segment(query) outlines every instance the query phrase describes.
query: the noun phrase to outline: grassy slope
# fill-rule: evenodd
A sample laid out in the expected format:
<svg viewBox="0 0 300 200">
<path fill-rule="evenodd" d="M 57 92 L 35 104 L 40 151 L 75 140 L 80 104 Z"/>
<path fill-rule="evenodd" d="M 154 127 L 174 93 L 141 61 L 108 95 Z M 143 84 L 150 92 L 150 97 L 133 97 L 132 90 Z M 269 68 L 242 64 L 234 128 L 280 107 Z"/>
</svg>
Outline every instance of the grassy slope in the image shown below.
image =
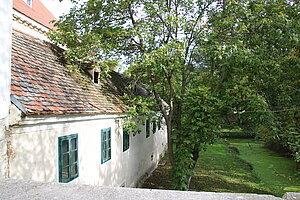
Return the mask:
<svg viewBox="0 0 300 200">
<path fill-rule="evenodd" d="M 281 157 L 269 150 L 262 148 L 261 144 L 247 140 L 229 140 L 231 143 L 221 141 L 214 145 L 208 147 L 207 151 L 200 153 L 200 157 L 195 170 L 195 175 L 192 179 L 190 187 L 190 190 L 201 191 L 248 193 L 271 194 L 278 196 L 282 196 L 286 191 L 283 189 L 292 189 L 289 191 L 297 191 L 297 185 L 300 185 L 298 180 L 296 178 L 294 163 L 291 159 Z M 146 181 L 142 187 L 147 188 L 172 189 L 172 183 L 168 175 L 170 172 L 170 167 L 166 159 L 161 162 L 167 164 L 160 165 Z"/>
<path fill-rule="evenodd" d="M 253 171 L 264 184 L 269 187 L 273 194 L 278 196 L 282 196 L 285 192 L 289 191 L 294 192 L 300 192 L 300 177 L 297 177 L 297 173 L 295 170 L 296 166 L 292 159 L 280 156 L 269 149 L 263 148 L 262 143 L 245 140 L 231 140 L 229 144 L 235 147 L 239 150 L 239 157 L 249 163 L 253 166 Z"/>
<path fill-rule="evenodd" d="M 190 189 L 198 191 L 230 192 L 241 193 L 249 193 L 270 194 L 272 193 L 269 189 L 262 184 L 258 178 L 252 171 L 250 166 L 245 162 L 237 157 L 235 151 L 228 149 L 226 144 L 222 142 L 209 147 L 206 152 L 202 152 L 199 160 L 197 164 L 196 169 L 195 177 L 192 178 Z"/>
</svg>

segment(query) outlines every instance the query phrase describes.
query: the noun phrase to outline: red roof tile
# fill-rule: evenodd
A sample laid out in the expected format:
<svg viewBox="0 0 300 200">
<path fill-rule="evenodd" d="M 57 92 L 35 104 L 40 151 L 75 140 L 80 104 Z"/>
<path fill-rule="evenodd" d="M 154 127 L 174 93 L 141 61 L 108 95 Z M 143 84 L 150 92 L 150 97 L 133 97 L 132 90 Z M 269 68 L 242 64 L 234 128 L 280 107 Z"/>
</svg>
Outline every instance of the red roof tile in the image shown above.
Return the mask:
<svg viewBox="0 0 300 200">
<path fill-rule="evenodd" d="M 49 22 L 56 19 L 53 15 L 40 1 L 41 0 L 32 0 L 32 5 L 31 7 L 24 2 L 24 0 L 13 0 L 13 8 L 17 10 L 26 16 L 43 25 L 51 29 L 53 29 L 54 25 Z"/>
<path fill-rule="evenodd" d="M 123 77 L 115 72 L 110 74 L 112 79 L 105 78 L 101 79 L 100 84 L 93 84 L 92 79 L 82 73 L 70 73 L 63 64 L 62 49 L 44 41 L 32 37 L 23 33 L 17 31 L 13 31 L 12 54 L 12 71 L 11 94 L 23 105 L 26 110 L 28 115 L 45 114 L 62 114 L 85 113 L 122 113 L 126 112 L 125 106 L 120 99 L 124 92 L 125 84 Z"/>
</svg>

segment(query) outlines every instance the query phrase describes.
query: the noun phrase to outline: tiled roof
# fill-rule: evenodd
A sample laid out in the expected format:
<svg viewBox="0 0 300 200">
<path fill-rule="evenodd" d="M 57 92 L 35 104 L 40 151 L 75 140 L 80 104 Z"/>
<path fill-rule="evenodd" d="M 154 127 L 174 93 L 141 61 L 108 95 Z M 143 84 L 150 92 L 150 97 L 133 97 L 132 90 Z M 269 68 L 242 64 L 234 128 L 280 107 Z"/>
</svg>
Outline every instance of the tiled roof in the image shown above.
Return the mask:
<svg viewBox="0 0 300 200">
<path fill-rule="evenodd" d="M 126 79 L 119 74 L 115 72 L 110 73 L 111 78 L 102 77 L 99 84 L 94 84 L 91 79 L 87 74 L 71 72 L 63 65 L 62 50 L 56 46 L 46 42 L 17 31 L 13 31 L 11 76 L 12 74 L 11 89 L 11 93 L 23 106 L 26 110 L 26 115 L 53 114 L 97 113 L 122 113 L 126 112 L 125 107 L 120 98 L 125 91 Z"/>
<path fill-rule="evenodd" d="M 53 24 L 50 24 L 50 21 L 55 20 L 57 19 L 53 16 L 53 14 L 39 1 L 41 0 L 34 0 L 32 1 L 32 5 L 31 7 L 24 2 L 24 0 L 13 0 L 13 8 L 17 10 L 28 17 L 45 26 L 51 29 L 53 29 Z"/>
</svg>

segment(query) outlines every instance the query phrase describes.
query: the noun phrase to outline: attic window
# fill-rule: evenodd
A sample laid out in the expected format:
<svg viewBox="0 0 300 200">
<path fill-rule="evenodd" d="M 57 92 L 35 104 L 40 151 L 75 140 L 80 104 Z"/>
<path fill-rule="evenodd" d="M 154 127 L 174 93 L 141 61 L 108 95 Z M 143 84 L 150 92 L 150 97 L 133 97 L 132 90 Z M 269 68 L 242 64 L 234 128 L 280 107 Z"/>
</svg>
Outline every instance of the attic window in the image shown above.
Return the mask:
<svg viewBox="0 0 300 200">
<path fill-rule="evenodd" d="M 32 0 L 24 0 L 27 5 L 32 6 Z"/>
<path fill-rule="evenodd" d="M 94 73 L 93 80 L 95 84 L 98 84 L 99 82 L 99 72 L 94 71 Z"/>
</svg>

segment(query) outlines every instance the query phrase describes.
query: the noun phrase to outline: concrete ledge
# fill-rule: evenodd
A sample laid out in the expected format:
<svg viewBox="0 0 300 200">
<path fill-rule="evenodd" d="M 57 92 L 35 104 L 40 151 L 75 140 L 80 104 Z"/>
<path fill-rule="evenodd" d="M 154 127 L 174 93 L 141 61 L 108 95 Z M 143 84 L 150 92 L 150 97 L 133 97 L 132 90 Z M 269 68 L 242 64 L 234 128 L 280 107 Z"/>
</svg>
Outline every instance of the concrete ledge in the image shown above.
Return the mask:
<svg viewBox="0 0 300 200">
<path fill-rule="evenodd" d="M 282 197 L 286 200 L 300 200 L 300 193 L 291 192 L 287 192 L 289 193 L 287 193 Z"/>
<path fill-rule="evenodd" d="M 46 183 L 22 180 L 6 179 L 0 179 L 0 199 L 3 200 L 38 200 L 36 199 L 51 200 L 55 199 L 62 200 L 66 199 L 79 200 L 135 200 L 190 200 L 281 200 L 283 199 L 270 195 L 243 194 L 235 193 L 224 193 L 202 192 L 191 192 L 177 191 L 157 190 L 130 188 L 122 188 L 104 187 L 72 184 Z"/>
</svg>

